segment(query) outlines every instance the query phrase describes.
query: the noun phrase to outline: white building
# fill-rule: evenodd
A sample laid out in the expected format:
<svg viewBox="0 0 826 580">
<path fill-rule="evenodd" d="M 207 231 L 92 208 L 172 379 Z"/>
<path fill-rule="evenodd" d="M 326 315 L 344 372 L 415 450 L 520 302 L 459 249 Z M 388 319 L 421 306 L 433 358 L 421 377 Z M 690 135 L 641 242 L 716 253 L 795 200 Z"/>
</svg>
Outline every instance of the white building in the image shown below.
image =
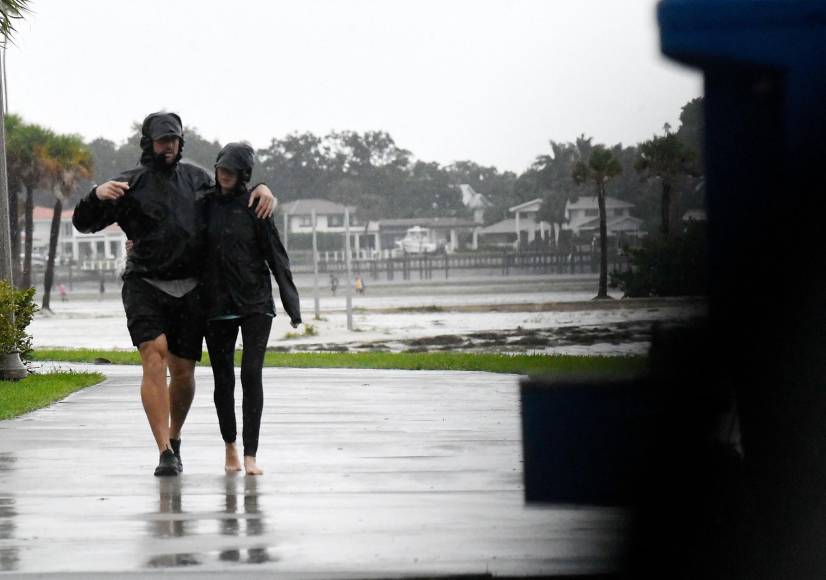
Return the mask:
<svg viewBox="0 0 826 580">
<path fill-rule="evenodd" d="M 514 217 L 503 220 L 485 227 L 478 227 L 474 233 L 473 247 L 476 248 L 480 245 L 516 249 L 526 243 L 530 244 L 539 238 L 549 244 L 553 229 L 552 225 L 548 222 L 537 219 L 537 214 L 543 203 L 542 199 L 538 198 L 509 208 Z"/>
<path fill-rule="evenodd" d="M 563 224 L 563 229 L 572 230 L 574 234 L 587 233 L 599 233 L 599 214 L 598 199 L 594 196 L 581 196 L 575 202 L 567 201 L 565 208 L 565 215 L 567 223 Z M 634 204 L 611 197 L 606 196 L 605 201 L 607 229 L 609 235 L 623 234 L 634 236 L 642 235 L 641 227 L 643 222 L 641 219 L 631 216 L 630 212 Z"/>
<path fill-rule="evenodd" d="M 345 209 L 349 209 L 350 228 L 360 225 L 355 206 L 346 206 L 323 199 L 311 198 L 296 200 L 282 205 L 279 209 L 287 233 L 312 233 L 313 229 L 312 222 L 312 213 L 315 209 L 316 217 L 316 232 L 323 232 L 344 233 L 345 229 L 344 219 Z"/>
<path fill-rule="evenodd" d="M 116 223 L 96 233 L 90 234 L 81 233 L 75 229 L 72 223 L 73 210 L 64 210 L 61 215 L 56 261 L 58 263 L 67 263 L 70 259 L 83 270 L 121 270 L 125 262 L 125 253 L 126 235 Z M 33 212 L 33 254 L 47 257 L 53 210 L 52 208 L 36 206 Z"/>
<path fill-rule="evenodd" d="M 517 247 L 523 242 L 532 243 L 538 236 L 544 240 L 548 240 L 552 230 L 550 222 L 537 220 L 537 214 L 543 203 L 542 199 L 538 198 L 509 208 L 509 212 L 514 213 L 514 230 L 516 234 L 516 243 Z"/>
<path fill-rule="evenodd" d="M 374 248 L 379 247 L 378 230 L 375 222 L 363 223 L 356 213 L 358 209 L 354 206 L 347 206 L 319 198 L 310 198 L 292 201 L 279 207 L 280 216 L 279 221 L 282 226 L 282 236 L 286 244 L 289 248 L 289 235 L 294 234 L 312 234 L 313 230 L 312 217 L 313 209 L 316 214 L 316 233 L 345 233 L 345 209 L 349 209 L 349 213 L 351 248 L 355 257 L 359 257 L 372 252 Z"/>
</svg>

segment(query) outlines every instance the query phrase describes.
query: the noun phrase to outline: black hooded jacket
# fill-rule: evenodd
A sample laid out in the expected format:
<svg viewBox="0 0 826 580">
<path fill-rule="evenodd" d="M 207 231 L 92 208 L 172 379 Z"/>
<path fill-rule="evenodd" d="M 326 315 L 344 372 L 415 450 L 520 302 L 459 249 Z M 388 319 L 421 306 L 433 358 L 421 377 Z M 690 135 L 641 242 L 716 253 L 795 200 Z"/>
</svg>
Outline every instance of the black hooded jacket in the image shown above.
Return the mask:
<svg viewBox="0 0 826 580">
<path fill-rule="evenodd" d="M 213 189 L 206 197 L 204 206 L 207 237 L 207 259 L 202 278 L 208 320 L 228 315 L 275 314 L 270 275 L 270 270 L 277 283 L 282 304 L 292 323 L 301 323 L 301 318 L 298 293 L 292 278 L 288 257 L 272 217 L 265 220 L 257 218 L 253 208 L 249 208 L 249 192 L 244 189 L 224 195 Z"/>
<path fill-rule="evenodd" d="M 203 230 L 201 200 L 205 192 L 213 186 L 212 176 L 203 169 L 180 161 L 180 155 L 171 167 L 155 157 L 152 150 L 152 141 L 168 135 L 179 136 L 183 148 L 182 129 L 179 117 L 171 113 L 156 113 L 147 117 L 143 124 L 141 144 L 142 150 L 141 165 L 118 176 L 113 180 L 128 182 L 129 188 L 124 196 L 116 200 L 99 200 L 93 190 L 79 202 L 74 211 L 73 224 L 80 231 L 86 233 L 97 232 L 117 222 L 134 246 L 129 254 L 123 278 L 142 277 L 169 280 L 200 276 L 203 259 Z"/>
</svg>

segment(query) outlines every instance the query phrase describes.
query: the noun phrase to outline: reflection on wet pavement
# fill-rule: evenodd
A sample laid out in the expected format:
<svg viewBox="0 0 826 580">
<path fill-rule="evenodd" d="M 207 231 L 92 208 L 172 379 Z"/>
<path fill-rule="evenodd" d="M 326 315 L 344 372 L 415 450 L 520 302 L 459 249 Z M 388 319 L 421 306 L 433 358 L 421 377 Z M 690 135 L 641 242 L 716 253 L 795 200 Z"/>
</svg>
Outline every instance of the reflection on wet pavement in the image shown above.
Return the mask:
<svg viewBox="0 0 826 580">
<path fill-rule="evenodd" d="M 258 502 L 257 479 L 253 477 L 243 477 L 243 495 L 244 517 L 228 517 L 238 513 L 238 497 L 239 477 L 233 476 L 226 476 L 226 497 L 225 512 L 228 516 L 221 520 L 221 534 L 227 536 L 246 536 L 251 537 L 263 535 L 266 529 L 263 515 L 259 509 Z M 272 560 L 266 547 L 252 547 L 247 549 L 246 563 L 258 564 L 268 562 Z M 223 561 L 242 562 L 242 550 L 234 548 L 221 551 L 219 558 Z"/>
<path fill-rule="evenodd" d="M 18 568 L 19 560 L 18 548 L 14 546 L 8 547 L 3 546 L 4 540 L 14 540 L 16 528 L 15 520 L 17 513 L 15 507 L 15 501 L 13 497 L 9 495 L 0 495 L 0 543 L 0 563 L 0 572 L 13 571 Z M 16 461 L 16 457 L 12 453 L 2 452 L 0 455 L 0 472 L 12 469 Z"/>
<path fill-rule="evenodd" d="M 233 538 L 262 536 L 266 530 L 263 513 L 259 510 L 259 498 L 256 478 L 233 475 L 226 475 L 221 503 L 216 512 L 205 513 L 186 512 L 183 507 L 186 495 L 184 477 L 166 477 L 158 479 L 158 512 L 149 518 L 148 536 L 163 540 L 210 534 L 199 529 L 205 521 L 217 520 L 220 535 Z M 217 560 L 228 563 L 259 564 L 275 561 L 266 545 L 250 544 L 234 541 L 217 551 Z M 146 568 L 170 568 L 196 566 L 210 563 L 214 558 L 214 552 L 194 553 L 186 551 L 174 553 L 166 553 L 154 556 L 147 561 Z M 239 495 L 244 511 L 239 513 Z"/>
</svg>

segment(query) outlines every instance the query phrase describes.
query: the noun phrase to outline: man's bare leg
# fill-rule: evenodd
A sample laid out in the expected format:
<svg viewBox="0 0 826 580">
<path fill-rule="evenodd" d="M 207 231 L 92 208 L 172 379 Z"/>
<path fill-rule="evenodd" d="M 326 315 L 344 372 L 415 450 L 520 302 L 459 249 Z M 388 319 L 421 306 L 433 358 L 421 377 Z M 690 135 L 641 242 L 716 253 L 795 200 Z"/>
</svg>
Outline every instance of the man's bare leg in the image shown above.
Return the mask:
<svg viewBox="0 0 826 580">
<path fill-rule="evenodd" d="M 195 391 L 195 381 L 194 377 L 195 361 L 179 357 L 169 352 L 168 363 L 170 374 L 169 394 L 170 398 L 170 438 L 180 439 L 182 429 L 193 400 Z"/>
<path fill-rule="evenodd" d="M 158 448 L 160 452 L 170 448 L 170 436 L 169 427 L 170 407 L 169 394 L 166 379 L 167 358 L 168 354 L 166 336 L 162 334 L 152 341 L 147 341 L 140 344 L 139 349 L 143 370 L 141 386 L 141 398 L 147 418 Z"/>
</svg>

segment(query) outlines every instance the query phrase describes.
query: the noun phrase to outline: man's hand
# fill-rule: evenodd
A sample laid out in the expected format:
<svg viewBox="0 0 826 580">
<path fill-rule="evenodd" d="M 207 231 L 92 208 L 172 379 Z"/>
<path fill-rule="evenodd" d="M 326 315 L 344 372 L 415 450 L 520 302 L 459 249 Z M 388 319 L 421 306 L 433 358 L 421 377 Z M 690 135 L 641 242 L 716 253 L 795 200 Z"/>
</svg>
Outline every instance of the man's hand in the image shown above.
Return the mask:
<svg viewBox="0 0 826 580">
<path fill-rule="evenodd" d="M 263 184 L 259 184 L 252 192 L 249 202 L 249 206 L 251 208 L 256 198 L 259 200 L 256 210 L 257 217 L 264 219 L 269 218 L 277 207 L 277 200 L 267 185 Z"/>
<path fill-rule="evenodd" d="M 101 200 L 115 200 L 125 195 L 129 188 L 128 182 L 109 181 L 97 186 L 95 190 L 96 197 Z"/>
</svg>

